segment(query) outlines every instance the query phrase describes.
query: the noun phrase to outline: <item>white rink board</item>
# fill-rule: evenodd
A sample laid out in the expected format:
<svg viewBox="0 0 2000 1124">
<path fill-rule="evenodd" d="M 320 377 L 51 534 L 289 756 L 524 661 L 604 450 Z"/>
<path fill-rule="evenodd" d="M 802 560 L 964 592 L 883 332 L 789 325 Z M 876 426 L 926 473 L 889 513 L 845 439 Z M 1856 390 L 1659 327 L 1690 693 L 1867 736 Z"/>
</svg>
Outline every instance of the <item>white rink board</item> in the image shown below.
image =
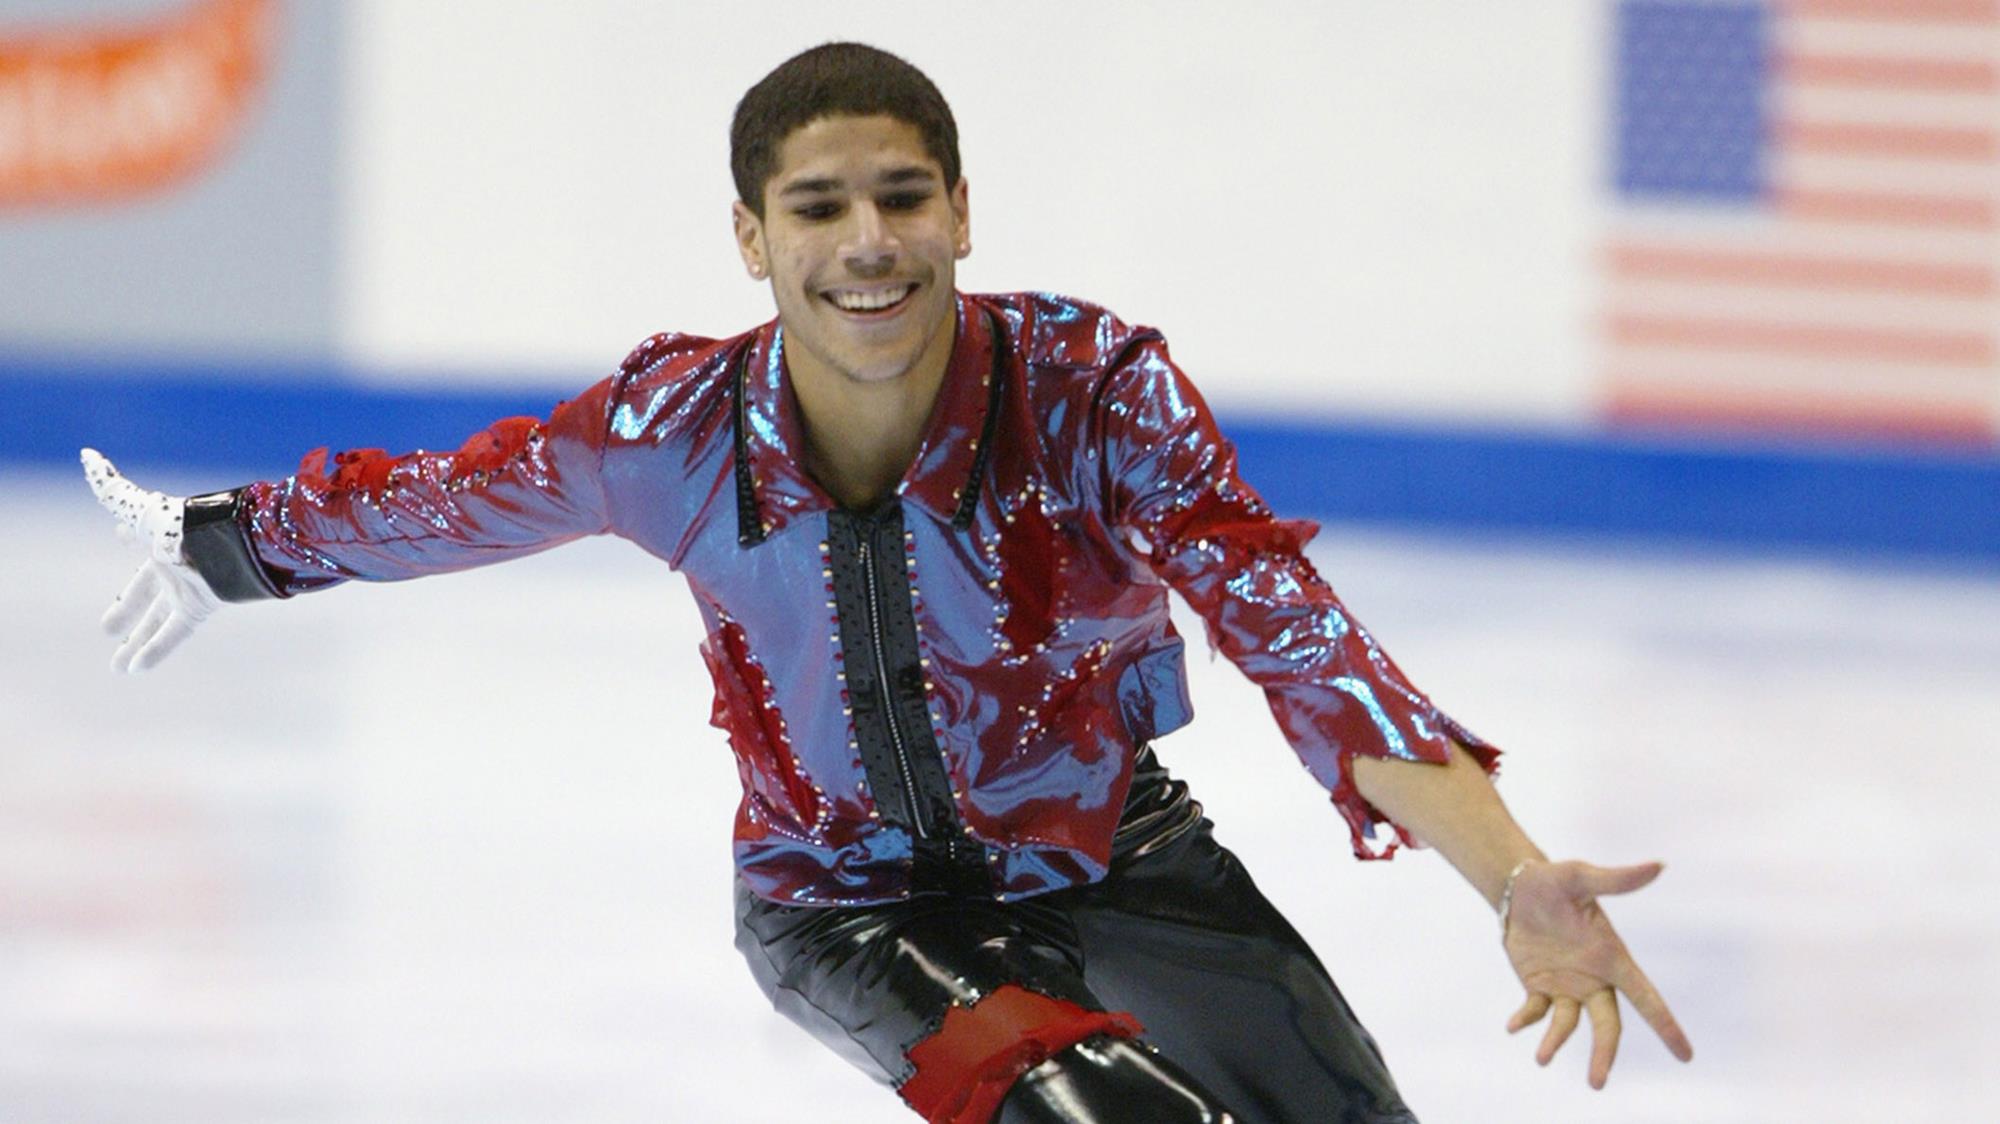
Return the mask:
<svg viewBox="0 0 2000 1124">
<path fill-rule="evenodd" d="M 995 14 L 964 7 L 925 14 L 891 3 L 640 4 L 615 0 L 465 6 L 442 0 L 366 0 L 347 6 L 350 86 L 343 206 L 348 232 L 342 278 L 347 351 L 366 366 L 483 379 L 608 371 L 635 342 L 663 328 L 726 336 L 772 316 L 768 290 L 745 279 L 729 233 L 728 120 L 741 93 L 790 54 L 829 39 L 859 39 L 904 55 L 934 78 L 954 108 L 971 195 L 974 252 L 959 274 L 966 290 L 1055 289 L 1165 329 L 1179 359 L 1217 403 L 1300 412 L 1444 415 L 1498 421 L 1580 421 L 1587 415 L 1590 270 L 1597 190 L 1603 5 L 1589 0 L 1506 6 L 1456 0 L 1361 6 L 1282 1 L 1233 6 L 1027 0 Z"/>
</svg>

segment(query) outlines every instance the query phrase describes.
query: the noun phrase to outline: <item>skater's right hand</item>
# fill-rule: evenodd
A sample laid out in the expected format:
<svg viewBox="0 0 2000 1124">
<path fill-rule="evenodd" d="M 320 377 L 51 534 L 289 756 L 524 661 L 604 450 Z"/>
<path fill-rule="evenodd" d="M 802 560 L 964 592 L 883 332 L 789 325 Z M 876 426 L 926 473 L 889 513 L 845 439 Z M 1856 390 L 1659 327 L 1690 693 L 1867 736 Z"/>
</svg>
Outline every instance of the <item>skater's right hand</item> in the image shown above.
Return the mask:
<svg viewBox="0 0 2000 1124">
<path fill-rule="evenodd" d="M 118 518 L 120 537 L 140 540 L 149 554 L 129 584 L 104 615 L 102 623 L 108 633 L 122 640 L 111 661 L 115 671 L 142 671 L 158 663 L 184 640 L 213 612 L 219 602 L 201 575 L 184 561 L 181 548 L 186 499 L 140 488 L 125 478 L 96 450 L 85 448 L 80 453 L 86 477 L 99 502 Z"/>
<path fill-rule="evenodd" d="M 1693 1046 L 1658 991 L 1640 968 L 1596 901 L 1599 896 L 1633 892 L 1649 884 L 1664 868 L 1659 862 L 1607 868 L 1580 861 L 1553 862 L 1534 860 L 1523 863 L 1510 878 L 1511 907 L 1502 936 L 1503 946 L 1528 995 L 1506 1026 L 1512 1034 L 1554 1012 L 1535 1059 L 1547 1066 L 1587 1013 L 1594 1038 L 1587 1079 L 1593 1088 L 1604 1088 L 1623 1033 L 1618 998 L 1621 993 L 1680 1062 L 1692 1061 Z"/>
</svg>

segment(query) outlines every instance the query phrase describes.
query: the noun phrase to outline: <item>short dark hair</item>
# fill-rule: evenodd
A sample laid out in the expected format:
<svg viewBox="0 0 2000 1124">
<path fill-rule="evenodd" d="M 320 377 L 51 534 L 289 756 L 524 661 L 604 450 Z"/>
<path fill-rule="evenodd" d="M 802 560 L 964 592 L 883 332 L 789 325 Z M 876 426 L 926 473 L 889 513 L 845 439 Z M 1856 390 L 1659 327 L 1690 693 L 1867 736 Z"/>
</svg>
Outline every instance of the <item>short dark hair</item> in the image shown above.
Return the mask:
<svg viewBox="0 0 2000 1124">
<path fill-rule="evenodd" d="M 731 128 L 731 170 L 739 197 L 760 219 L 764 216 L 763 191 L 776 169 L 779 145 L 795 130 L 819 118 L 835 115 L 887 115 L 913 126 L 921 136 L 926 152 L 941 165 L 947 190 L 955 186 L 961 173 L 955 120 L 941 92 L 920 70 L 896 55 L 858 42 L 834 42 L 811 48 L 784 62 L 752 87 L 737 104 Z"/>
</svg>

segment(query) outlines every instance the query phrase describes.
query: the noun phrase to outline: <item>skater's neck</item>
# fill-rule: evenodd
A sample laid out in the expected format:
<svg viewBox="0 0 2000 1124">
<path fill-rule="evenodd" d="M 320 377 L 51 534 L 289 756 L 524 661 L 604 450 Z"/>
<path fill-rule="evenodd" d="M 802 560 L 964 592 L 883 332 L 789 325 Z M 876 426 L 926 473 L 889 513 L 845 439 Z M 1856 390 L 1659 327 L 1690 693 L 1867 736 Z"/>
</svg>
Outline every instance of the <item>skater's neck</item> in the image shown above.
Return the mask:
<svg viewBox="0 0 2000 1124">
<path fill-rule="evenodd" d="M 787 352 L 788 381 L 799 409 L 804 435 L 804 468 L 841 506 L 862 511 L 877 505 L 901 481 L 921 447 L 947 373 L 955 332 L 947 325 L 911 366 L 891 378 L 856 379 L 809 358 L 800 363 Z"/>
</svg>

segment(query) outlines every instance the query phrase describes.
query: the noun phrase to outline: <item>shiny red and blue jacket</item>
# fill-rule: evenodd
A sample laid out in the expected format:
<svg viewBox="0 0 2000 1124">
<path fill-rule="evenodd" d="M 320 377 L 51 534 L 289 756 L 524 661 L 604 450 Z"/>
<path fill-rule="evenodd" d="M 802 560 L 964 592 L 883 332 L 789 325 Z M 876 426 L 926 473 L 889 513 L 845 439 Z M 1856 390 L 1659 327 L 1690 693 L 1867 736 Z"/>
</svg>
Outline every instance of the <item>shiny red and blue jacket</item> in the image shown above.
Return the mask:
<svg viewBox="0 0 2000 1124">
<path fill-rule="evenodd" d="M 743 783 L 733 847 L 741 876 L 759 896 L 793 904 L 867 904 L 908 897 L 936 866 L 1008 900 L 1090 882 L 1104 875 L 1138 747 L 1190 721 L 1181 640 L 1170 620 L 1168 590 L 1177 590 L 1205 622 L 1209 641 L 1264 690 L 1281 731 L 1349 823 L 1358 857 L 1387 857 L 1407 835 L 1375 836 L 1383 817 L 1355 790 L 1349 765 L 1356 754 L 1442 763 L 1456 740 L 1490 770 L 1498 752 L 1437 710 L 1354 619 L 1304 556 L 1312 522 L 1278 519 L 1238 474 L 1234 450 L 1159 335 L 1081 301 L 1046 294 L 958 295 L 954 352 L 919 451 L 891 496 L 871 512 L 844 510 L 802 468 L 802 421 L 786 380 L 783 333 L 776 321 L 725 340 L 666 333 L 647 340 L 609 377 L 541 419 L 504 419 L 450 452 L 314 451 L 293 476 L 189 501 L 188 557 L 228 599 L 285 597 L 348 580 L 399 580 L 497 562 L 598 533 L 622 535 L 684 574 L 708 629 L 701 648 L 714 683 L 712 722 L 727 733 Z"/>
</svg>

